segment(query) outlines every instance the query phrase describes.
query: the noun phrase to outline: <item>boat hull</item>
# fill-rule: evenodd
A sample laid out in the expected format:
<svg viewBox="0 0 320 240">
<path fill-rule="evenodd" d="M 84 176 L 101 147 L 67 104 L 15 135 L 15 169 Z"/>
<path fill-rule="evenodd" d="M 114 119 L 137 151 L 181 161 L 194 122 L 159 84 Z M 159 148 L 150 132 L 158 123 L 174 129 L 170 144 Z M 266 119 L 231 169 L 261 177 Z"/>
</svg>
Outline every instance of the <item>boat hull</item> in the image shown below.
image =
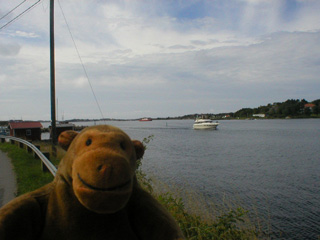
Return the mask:
<svg viewBox="0 0 320 240">
<path fill-rule="evenodd" d="M 152 121 L 152 119 L 150 118 L 143 118 L 138 121 L 143 122 Z"/>
<path fill-rule="evenodd" d="M 219 124 L 217 123 L 206 124 L 200 123 L 202 124 L 195 124 L 193 125 L 193 129 L 216 129 Z"/>
</svg>

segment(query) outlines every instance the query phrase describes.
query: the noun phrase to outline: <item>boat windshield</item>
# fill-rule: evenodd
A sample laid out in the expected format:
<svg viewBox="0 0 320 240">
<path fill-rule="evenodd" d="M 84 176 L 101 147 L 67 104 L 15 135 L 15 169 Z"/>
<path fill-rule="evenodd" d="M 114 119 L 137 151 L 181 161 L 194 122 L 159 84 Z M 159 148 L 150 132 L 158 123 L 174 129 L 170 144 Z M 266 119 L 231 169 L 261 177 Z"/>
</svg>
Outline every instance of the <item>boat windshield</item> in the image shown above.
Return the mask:
<svg viewBox="0 0 320 240">
<path fill-rule="evenodd" d="M 194 122 L 199 123 L 210 123 L 213 121 L 209 119 L 196 119 L 196 121 Z"/>
</svg>

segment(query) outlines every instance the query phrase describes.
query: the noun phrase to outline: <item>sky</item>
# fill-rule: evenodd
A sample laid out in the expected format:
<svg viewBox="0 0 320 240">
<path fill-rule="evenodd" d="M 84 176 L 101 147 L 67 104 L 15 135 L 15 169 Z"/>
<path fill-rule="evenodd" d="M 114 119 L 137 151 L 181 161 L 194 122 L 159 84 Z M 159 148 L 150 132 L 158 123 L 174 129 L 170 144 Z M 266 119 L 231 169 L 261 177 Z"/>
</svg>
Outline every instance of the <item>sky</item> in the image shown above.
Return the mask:
<svg viewBox="0 0 320 240">
<path fill-rule="evenodd" d="M 242 108 L 255 108 L 270 103 L 286 101 L 288 99 L 305 99 L 310 102 L 320 98 L 320 0 L 126 0 L 55 0 L 55 64 L 56 112 L 58 121 L 76 118 L 93 119 L 107 118 L 126 119 L 134 119 L 144 117 L 174 117 L 197 113 L 219 113 L 234 112 Z M 0 0 L 0 120 L 51 120 L 50 95 L 49 0 L 40 0 L 37 5 L 8 25 L 3 26 L 39 0 Z M 21 3 L 13 12 L 9 12 Z"/>
</svg>

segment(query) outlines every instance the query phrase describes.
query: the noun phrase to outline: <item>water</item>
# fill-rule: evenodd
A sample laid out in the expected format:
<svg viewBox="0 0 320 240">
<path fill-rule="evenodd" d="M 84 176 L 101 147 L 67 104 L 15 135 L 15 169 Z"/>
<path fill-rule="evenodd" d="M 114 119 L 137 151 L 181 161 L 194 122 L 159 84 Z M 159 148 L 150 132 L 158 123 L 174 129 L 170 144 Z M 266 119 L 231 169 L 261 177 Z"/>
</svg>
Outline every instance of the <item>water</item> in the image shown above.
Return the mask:
<svg viewBox="0 0 320 240">
<path fill-rule="evenodd" d="M 154 134 L 153 140 L 149 143 L 143 162 L 143 169 L 149 174 L 154 176 L 170 185 L 172 184 L 188 191 L 200 192 L 206 199 L 214 201 L 218 205 L 227 198 L 232 202 L 237 202 L 245 208 L 254 212 L 260 217 L 268 220 L 262 222 L 263 228 L 268 230 L 273 239 L 318 239 L 320 232 L 320 120 L 316 119 L 306 119 L 302 120 L 267 120 L 221 121 L 218 130 L 192 130 L 192 121 L 184 120 L 141 122 L 136 121 L 128 122 L 106 122 L 106 124 L 118 126 L 128 133 L 131 138 L 140 140 Z M 77 125 L 94 125 L 93 121 L 85 123 L 77 123 Z"/>
</svg>

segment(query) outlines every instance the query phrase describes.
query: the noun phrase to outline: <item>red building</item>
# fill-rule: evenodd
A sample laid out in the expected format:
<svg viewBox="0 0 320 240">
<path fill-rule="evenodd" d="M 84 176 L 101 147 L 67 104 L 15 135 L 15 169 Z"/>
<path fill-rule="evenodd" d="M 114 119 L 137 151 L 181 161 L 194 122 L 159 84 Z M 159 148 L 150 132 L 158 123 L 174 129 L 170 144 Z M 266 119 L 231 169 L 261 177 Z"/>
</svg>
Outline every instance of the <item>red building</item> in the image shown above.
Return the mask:
<svg viewBox="0 0 320 240">
<path fill-rule="evenodd" d="M 317 105 L 310 103 L 307 104 L 305 104 L 304 107 L 306 108 L 310 108 L 311 109 Z"/>
<path fill-rule="evenodd" d="M 27 140 L 33 140 L 31 141 L 37 140 L 41 140 L 41 128 L 43 128 L 42 124 L 39 122 L 28 122 L 20 121 L 18 122 L 9 122 L 10 136 L 12 136 L 20 138 Z"/>
</svg>

